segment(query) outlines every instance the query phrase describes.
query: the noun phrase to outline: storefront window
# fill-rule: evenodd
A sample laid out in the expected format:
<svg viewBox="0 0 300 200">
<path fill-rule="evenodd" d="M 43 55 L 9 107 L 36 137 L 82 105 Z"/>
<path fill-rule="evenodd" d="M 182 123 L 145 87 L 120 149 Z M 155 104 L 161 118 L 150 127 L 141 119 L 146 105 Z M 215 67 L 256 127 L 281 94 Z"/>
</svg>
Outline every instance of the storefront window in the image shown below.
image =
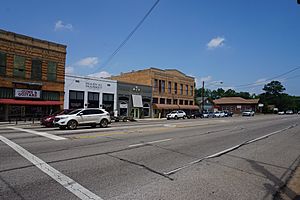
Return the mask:
<svg viewBox="0 0 300 200">
<path fill-rule="evenodd" d="M 47 75 L 47 80 L 50 81 L 56 81 L 57 77 L 57 63 L 53 62 L 48 62 Z"/>
<path fill-rule="evenodd" d="M 14 98 L 13 95 L 13 89 L 11 88 L 0 88 L 0 98 Z"/>
<path fill-rule="evenodd" d="M 14 58 L 14 71 L 13 73 L 14 77 L 26 78 L 25 77 L 25 58 L 20 56 L 15 55 Z"/>
<path fill-rule="evenodd" d="M 114 107 L 114 94 L 103 93 L 103 98 L 102 102 L 103 106 L 104 109 L 111 114 L 113 113 Z"/>
<path fill-rule="evenodd" d="M 31 73 L 31 79 L 37 80 L 41 80 L 42 78 L 42 61 L 38 60 L 32 60 Z"/>
<path fill-rule="evenodd" d="M 0 53 L 0 75 L 5 75 L 6 73 L 6 54 L 1 52 Z"/>
<path fill-rule="evenodd" d="M 58 101 L 60 100 L 60 96 L 59 92 L 43 91 L 42 94 L 42 99 L 45 100 L 49 100 Z"/>
<path fill-rule="evenodd" d="M 88 92 L 88 108 L 99 108 L 99 93 L 92 92 Z"/>
<path fill-rule="evenodd" d="M 150 105 L 147 103 L 146 102 L 143 106 L 143 111 L 144 117 L 149 117 L 150 115 Z"/>
<path fill-rule="evenodd" d="M 84 92 L 82 91 L 74 91 L 70 90 L 69 93 L 69 108 L 72 109 L 80 108 L 84 108 Z"/>
</svg>

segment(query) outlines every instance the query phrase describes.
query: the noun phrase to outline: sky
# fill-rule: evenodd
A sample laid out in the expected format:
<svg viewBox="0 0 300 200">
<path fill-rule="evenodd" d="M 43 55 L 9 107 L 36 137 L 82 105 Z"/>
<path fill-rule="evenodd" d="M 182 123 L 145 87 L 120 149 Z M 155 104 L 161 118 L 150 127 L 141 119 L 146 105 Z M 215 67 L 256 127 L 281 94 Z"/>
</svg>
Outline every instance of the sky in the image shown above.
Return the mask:
<svg viewBox="0 0 300 200">
<path fill-rule="evenodd" d="M 9 0 L 1 3 L 0 12 L 0 29 L 18 33 L 45 40 L 67 45 L 66 72 L 72 74 L 84 76 L 88 75 L 105 77 L 131 71 L 154 67 L 162 69 L 177 69 L 188 75 L 195 77 L 198 87 L 202 86 L 201 82 L 205 80 L 205 87 L 212 89 L 221 88 L 260 94 L 264 84 L 271 81 L 273 77 L 279 76 L 276 80 L 280 80 L 286 89 L 287 94 L 300 96 L 300 59 L 300 7 L 295 0 L 254 0 L 250 1 L 232 0 L 161 0 L 145 21 L 108 64 L 105 64 L 110 56 L 142 19 L 157 0 L 87 0 L 83 1 L 59 0 L 44 1 L 32 0 Z"/>
</svg>

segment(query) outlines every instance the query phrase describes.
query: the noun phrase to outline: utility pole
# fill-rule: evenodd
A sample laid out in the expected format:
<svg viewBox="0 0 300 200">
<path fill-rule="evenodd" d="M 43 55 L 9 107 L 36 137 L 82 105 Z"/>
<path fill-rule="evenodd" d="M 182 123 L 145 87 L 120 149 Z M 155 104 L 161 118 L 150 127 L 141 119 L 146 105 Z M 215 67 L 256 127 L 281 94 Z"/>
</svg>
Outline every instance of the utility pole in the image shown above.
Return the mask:
<svg viewBox="0 0 300 200">
<path fill-rule="evenodd" d="M 201 110 L 203 114 L 204 111 L 204 81 L 202 81 L 202 109 Z"/>
</svg>

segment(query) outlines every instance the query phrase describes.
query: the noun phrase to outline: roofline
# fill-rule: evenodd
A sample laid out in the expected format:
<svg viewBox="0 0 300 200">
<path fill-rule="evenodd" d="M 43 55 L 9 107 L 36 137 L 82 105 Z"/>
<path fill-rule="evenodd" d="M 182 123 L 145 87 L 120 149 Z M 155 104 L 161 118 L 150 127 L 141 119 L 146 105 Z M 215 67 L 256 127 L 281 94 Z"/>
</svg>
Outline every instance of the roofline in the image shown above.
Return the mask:
<svg viewBox="0 0 300 200">
<path fill-rule="evenodd" d="M 106 78 L 101 78 L 89 76 L 83 76 L 77 75 L 65 74 L 65 79 L 66 77 L 77 78 L 91 80 L 103 81 L 106 82 L 117 83 L 117 80 L 113 80 Z"/>
</svg>

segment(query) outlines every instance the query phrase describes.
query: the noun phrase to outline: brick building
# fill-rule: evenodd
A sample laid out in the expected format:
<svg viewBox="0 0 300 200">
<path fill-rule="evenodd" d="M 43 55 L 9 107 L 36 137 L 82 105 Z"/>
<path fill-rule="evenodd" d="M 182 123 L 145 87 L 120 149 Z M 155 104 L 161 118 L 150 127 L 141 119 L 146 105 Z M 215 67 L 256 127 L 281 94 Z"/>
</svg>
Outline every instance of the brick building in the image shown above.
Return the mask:
<svg viewBox="0 0 300 200">
<path fill-rule="evenodd" d="M 66 49 L 65 45 L 58 44 L 2 30 L 0 30 L 0 120 L 7 120 L 11 117 L 16 118 L 33 117 L 39 117 L 52 111 L 63 108 L 64 96 L 64 81 L 65 69 Z"/>
<path fill-rule="evenodd" d="M 246 110 L 258 111 L 258 107 L 259 99 L 246 99 L 239 97 L 224 97 L 219 99 L 213 100 L 215 107 L 216 108 L 221 111 L 224 110 L 226 110 L 234 113 L 239 114 Z"/>
<path fill-rule="evenodd" d="M 195 81 L 194 77 L 188 76 L 181 72 L 175 69 L 169 69 L 163 70 L 155 68 L 143 69 L 145 70 L 134 71 L 127 73 L 123 73 L 118 76 L 111 77 L 112 79 L 124 82 L 130 83 L 141 84 L 151 86 L 153 91 L 152 94 L 153 95 L 152 102 L 154 116 L 156 117 L 160 116 L 164 118 L 166 114 L 172 110 L 176 110 L 180 109 L 186 111 L 188 114 L 196 110 L 199 110 L 199 107 L 195 105 L 194 99 L 194 95 Z"/>
</svg>

